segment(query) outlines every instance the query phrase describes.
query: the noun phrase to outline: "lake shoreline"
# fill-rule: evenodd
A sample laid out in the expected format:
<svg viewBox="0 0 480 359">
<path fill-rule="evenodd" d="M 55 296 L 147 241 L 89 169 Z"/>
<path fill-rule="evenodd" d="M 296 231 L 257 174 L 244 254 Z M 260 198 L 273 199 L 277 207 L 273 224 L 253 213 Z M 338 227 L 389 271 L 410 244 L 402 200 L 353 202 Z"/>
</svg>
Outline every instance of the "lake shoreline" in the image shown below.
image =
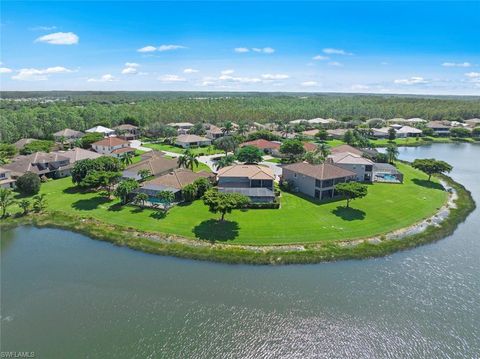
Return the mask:
<svg viewBox="0 0 480 359">
<path fill-rule="evenodd" d="M 215 243 L 204 240 L 194 240 L 172 235 L 139 231 L 133 228 L 108 224 L 93 218 L 78 217 L 60 212 L 52 212 L 5 219 L 1 229 L 6 229 L 22 225 L 33 225 L 37 227 L 59 228 L 87 235 L 91 238 L 149 253 L 184 258 L 233 264 L 257 264 L 261 265 L 284 264 L 307 264 L 352 259 L 361 259 L 385 256 L 395 252 L 412 248 L 442 239 L 452 234 L 456 228 L 477 207 L 469 191 L 463 186 L 447 176 L 442 175 L 437 177 L 452 188 L 456 198 L 450 195 L 448 202 L 432 216 L 407 227 L 379 236 L 326 243 L 268 246 L 235 245 Z M 440 221 L 430 221 L 447 208 L 449 213 Z M 420 231 L 409 232 L 413 227 L 421 228 Z"/>
</svg>

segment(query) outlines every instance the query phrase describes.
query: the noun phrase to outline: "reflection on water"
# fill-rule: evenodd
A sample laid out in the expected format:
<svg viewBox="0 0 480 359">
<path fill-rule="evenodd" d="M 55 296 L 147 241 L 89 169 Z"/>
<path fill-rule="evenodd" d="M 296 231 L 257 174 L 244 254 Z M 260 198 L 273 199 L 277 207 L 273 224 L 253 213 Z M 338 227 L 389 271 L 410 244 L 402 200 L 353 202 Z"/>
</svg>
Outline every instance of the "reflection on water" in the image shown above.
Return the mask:
<svg viewBox="0 0 480 359">
<path fill-rule="evenodd" d="M 391 358 L 476 358 L 480 352 L 480 236 L 480 213 L 477 209 L 452 236 L 439 242 L 379 259 L 308 265 L 274 267 L 214 264 L 149 255 L 114 246 L 64 231 L 26 227 L 2 233 L 1 273 L 2 305 L 1 327 L 2 350 L 35 351 L 39 358 L 92 357 L 140 358 L 151 357 L 236 358 L 299 357 L 356 358 L 360 357 Z M 452 176 L 470 188 L 478 204 L 480 200 L 480 166 L 473 165 L 480 156 L 480 146 L 463 144 L 401 149 L 401 158 L 438 157 L 455 165 Z"/>
</svg>

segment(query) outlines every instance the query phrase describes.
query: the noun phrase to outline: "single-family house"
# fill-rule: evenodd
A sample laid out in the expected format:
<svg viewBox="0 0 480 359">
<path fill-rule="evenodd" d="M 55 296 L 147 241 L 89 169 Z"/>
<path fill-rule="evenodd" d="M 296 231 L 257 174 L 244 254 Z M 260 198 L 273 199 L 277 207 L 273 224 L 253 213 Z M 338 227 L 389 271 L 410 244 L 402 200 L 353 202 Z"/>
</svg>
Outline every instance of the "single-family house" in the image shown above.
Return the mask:
<svg viewBox="0 0 480 359">
<path fill-rule="evenodd" d="M 414 137 L 418 137 L 422 135 L 422 130 L 409 126 L 403 126 L 397 130 L 396 131 L 396 137 L 401 138 Z"/>
<path fill-rule="evenodd" d="M 142 156 L 142 160 L 136 163 L 130 165 L 123 171 L 122 176 L 124 178 L 129 178 L 137 180 L 141 179 L 139 172 L 142 170 L 148 170 L 152 176 L 157 177 L 171 172 L 179 167 L 178 163 L 178 159 L 165 157 L 163 153 L 155 151 L 150 151 L 147 156 Z"/>
<path fill-rule="evenodd" d="M 130 143 L 126 141 L 117 137 L 108 137 L 99 141 L 92 143 L 92 149 L 98 153 L 118 158 L 123 157 L 126 153 L 135 154 L 135 149 L 130 147 Z"/>
<path fill-rule="evenodd" d="M 413 124 L 419 124 L 426 123 L 427 121 L 421 118 L 409 118 L 411 119 L 407 119 L 406 122 Z"/>
<path fill-rule="evenodd" d="M 114 129 L 118 137 L 128 141 L 129 140 L 135 140 L 139 138 L 140 134 L 139 127 L 129 124 L 121 124 L 121 125 L 114 127 Z"/>
<path fill-rule="evenodd" d="M 451 128 L 450 124 L 442 121 L 431 121 L 427 123 L 426 127 L 432 129 L 435 134 L 439 136 L 448 136 Z"/>
<path fill-rule="evenodd" d="M 303 162 L 286 165 L 282 167 L 282 180 L 287 181 L 295 192 L 299 192 L 316 199 L 323 200 L 335 197 L 335 184 L 356 180 L 356 173 L 346 169 L 327 163 L 315 165 Z"/>
<path fill-rule="evenodd" d="M 399 183 L 403 183 L 403 174 L 394 166 L 390 164 L 386 163 L 375 163 L 373 168 L 374 172 L 374 181 L 376 182 Z"/>
<path fill-rule="evenodd" d="M 37 152 L 29 155 L 21 155 L 14 158 L 11 163 L 2 165 L 3 168 L 11 171 L 11 177 L 15 179 L 27 172 L 31 172 L 41 176 L 45 176 L 51 178 L 58 178 L 70 175 L 71 166 L 70 159 L 58 152 L 44 153 L 46 152 Z"/>
<path fill-rule="evenodd" d="M 53 136 L 56 142 L 60 142 L 64 141 L 70 143 L 71 143 L 84 136 L 83 132 L 70 129 L 65 129 L 54 133 Z"/>
<path fill-rule="evenodd" d="M 188 132 L 194 125 L 193 123 L 185 122 L 178 122 L 174 123 L 169 123 L 166 125 L 176 129 L 178 135 L 187 134 Z"/>
<path fill-rule="evenodd" d="M 478 118 L 474 118 L 466 120 L 465 119 L 465 123 L 472 128 L 479 126 L 480 126 L 480 119 Z"/>
<path fill-rule="evenodd" d="M 214 140 L 224 136 L 224 133 L 221 128 L 212 124 L 205 124 L 204 126 L 206 133 L 206 137 L 212 140 Z"/>
<path fill-rule="evenodd" d="M 308 120 L 304 119 L 295 119 L 297 120 L 292 120 L 288 122 L 293 125 L 302 124 L 308 125 Z"/>
<path fill-rule="evenodd" d="M 180 135 L 176 138 L 175 143 L 178 146 L 180 146 L 184 148 L 207 146 L 211 145 L 212 141 L 211 139 L 204 137 L 192 134 L 183 134 L 185 135 Z"/>
<path fill-rule="evenodd" d="M 142 183 L 140 188 L 135 191 L 138 193 L 146 193 L 149 197 L 148 201 L 152 203 L 159 203 L 160 201 L 156 197 L 160 191 L 169 191 L 174 193 L 175 197 L 175 202 L 183 201 L 182 194 L 182 189 L 186 186 L 193 183 L 196 180 L 200 178 L 212 179 L 212 174 L 204 171 L 198 172 L 194 172 L 188 169 L 179 168 L 148 181 Z"/>
<path fill-rule="evenodd" d="M 355 173 L 357 181 L 368 182 L 373 182 L 373 161 L 363 157 L 358 154 L 347 152 L 341 152 L 339 153 L 333 153 L 327 157 L 327 163 L 333 164 L 337 166 Z"/>
<path fill-rule="evenodd" d="M 310 129 L 312 130 L 307 130 L 302 132 L 303 136 L 310 138 L 314 138 L 315 136 L 319 131 L 319 129 Z"/>
<path fill-rule="evenodd" d="M 389 136 L 389 132 L 390 128 L 388 127 L 383 127 L 381 128 L 373 128 L 371 129 L 373 138 L 374 137 L 380 139 L 388 138 Z"/>
<path fill-rule="evenodd" d="M 333 119 L 316 118 L 308 120 L 308 123 L 311 125 L 327 125 L 336 121 Z"/>
<path fill-rule="evenodd" d="M 85 132 L 88 133 L 99 133 L 106 137 L 113 135 L 115 132 L 115 130 L 99 125 L 92 128 L 86 130 Z"/>
<path fill-rule="evenodd" d="M 13 146 L 19 151 L 23 150 L 26 145 L 36 140 L 32 138 L 23 138 L 13 143 Z"/>
<path fill-rule="evenodd" d="M 60 154 L 62 156 L 69 158 L 70 162 L 71 166 L 72 165 L 78 161 L 79 161 L 87 159 L 94 159 L 98 158 L 102 156 L 101 154 L 88 150 L 76 147 L 74 148 L 69 150 L 63 151 L 57 151 L 56 153 Z"/>
<path fill-rule="evenodd" d="M 329 134 L 330 138 L 331 137 L 334 139 L 338 139 L 343 140 L 344 137 L 346 132 L 349 130 L 347 129 L 330 129 L 325 131 Z"/>
<path fill-rule="evenodd" d="M 16 179 L 12 178 L 12 172 L 11 170 L 6 168 L 0 167 L 0 188 L 15 188 L 15 185 Z"/>
<path fill-rule="evenodd" d="M 275 200 L 274 185 L 275 176 L 273 172 L 268 166 L 256 165 L 239 164 L 239 165 L 228 166 L 220 169 L 217 174 L 218 186 L 218 191 L 225 193 L 239 193 L 248 196 L 252 202 L 258 203 L 261 202 L 272 202 Z"/>
<path fill-rule="evenodd" d="M 363 153 L 361 149 L 345 144 L 337 146 L 331 148 L 331 152 L 332 154 L 341 153 L 347 152 L 359 155 L 361 156 Z"/>
<path fill-rule="evenodd" d="M 263 139 L 258 139 L 256 140 L 250 141 L 240 144 L 240 147 L 249 146 L 254 146 L 268 154 L 278 154 L 280 149 L 281 143 L 276 141 L 270 141 Z"/>
</svg>

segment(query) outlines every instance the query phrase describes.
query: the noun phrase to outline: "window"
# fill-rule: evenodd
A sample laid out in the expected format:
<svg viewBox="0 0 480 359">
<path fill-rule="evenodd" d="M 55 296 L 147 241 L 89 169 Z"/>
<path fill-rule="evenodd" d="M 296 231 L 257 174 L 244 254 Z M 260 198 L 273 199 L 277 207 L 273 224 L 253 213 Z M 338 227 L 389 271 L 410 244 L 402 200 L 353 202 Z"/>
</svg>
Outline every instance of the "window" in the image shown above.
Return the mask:
<svg viewBox="0 0 480 359">
<path fill-rule="evenodd" d="M 317 187 L 321 187 L 321 185 L 322 181 L 317 179 L 315 181 L 315 186 Z"/>
<path fill-rule="evenodd" d="M 294 178 L 297 178 L 297 173 L 294 173 Z"/>
<path fill-rule="evenodd" d="M 373 166 L 371 165 L 366 165 L 365 167 L 365 171 L 370 172 L 373 170 Z"/>
</svg>

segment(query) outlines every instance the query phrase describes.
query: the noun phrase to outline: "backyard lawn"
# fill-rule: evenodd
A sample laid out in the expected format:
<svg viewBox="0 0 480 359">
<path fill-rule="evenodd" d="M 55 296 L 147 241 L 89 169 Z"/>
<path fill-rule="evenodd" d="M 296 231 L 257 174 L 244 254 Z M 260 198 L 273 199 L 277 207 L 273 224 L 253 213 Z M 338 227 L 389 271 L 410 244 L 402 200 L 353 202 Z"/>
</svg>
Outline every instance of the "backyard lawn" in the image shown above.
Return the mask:
<svg viewBox="0 0 480 359">
<path fill-rule="evenodd" d="M 186 150 L 185 149 L 177 146 L 159 143 L 146 143 L 142 145 L 145 147 L 151 148 L 155 150 L 162 151 L 166 151 L 176 153 L 182 153 Z M 223 151 L 217 149 L 212 146 L 205 146 L 207 147 L 203 147 L 193 148 L 192 147 L 191 152 L 198 155 L 198 154 L 211 155 L 216 154 L 223 153 Z"/>
<path fill-rule="evenodd" d="M 41 192 L 46 194 L 49 210 L 63 211 L 77 215 L 93 217 L 106 222 L 147 231 L 155 231 L 192 238 L 223 241 L 234 244 L 253 244 L 257 245 L 276 244 L 307 243 L 351 239 L 383 234 L 409 225 L 431 215 L 444 204 L 447 195 L 438 183 L 431 183 L 426 180 L 426 175 L 400 163 L 399 167 L 405 176 L 405 184 L 374 184 L 370 186 L 368 196 L 363 199 L 352 201 L 350 209 L 345 208 L 345 201 L 317 203 L 286 192 L 282 194 L 280 209 L 236 210 L 226 216 L 226 222 L 217 222 L 218 215 L 210 213 L 201 201 L 175 206 L 164 216 L 159 212 L 149 209 L 141 209 L 131 206 L 120 207 L 117 200 L 109 200 L 96 193 L 81 193 L 73 186 L 70 177 L 48 182 L 42 185 Z"/>
</svg>

